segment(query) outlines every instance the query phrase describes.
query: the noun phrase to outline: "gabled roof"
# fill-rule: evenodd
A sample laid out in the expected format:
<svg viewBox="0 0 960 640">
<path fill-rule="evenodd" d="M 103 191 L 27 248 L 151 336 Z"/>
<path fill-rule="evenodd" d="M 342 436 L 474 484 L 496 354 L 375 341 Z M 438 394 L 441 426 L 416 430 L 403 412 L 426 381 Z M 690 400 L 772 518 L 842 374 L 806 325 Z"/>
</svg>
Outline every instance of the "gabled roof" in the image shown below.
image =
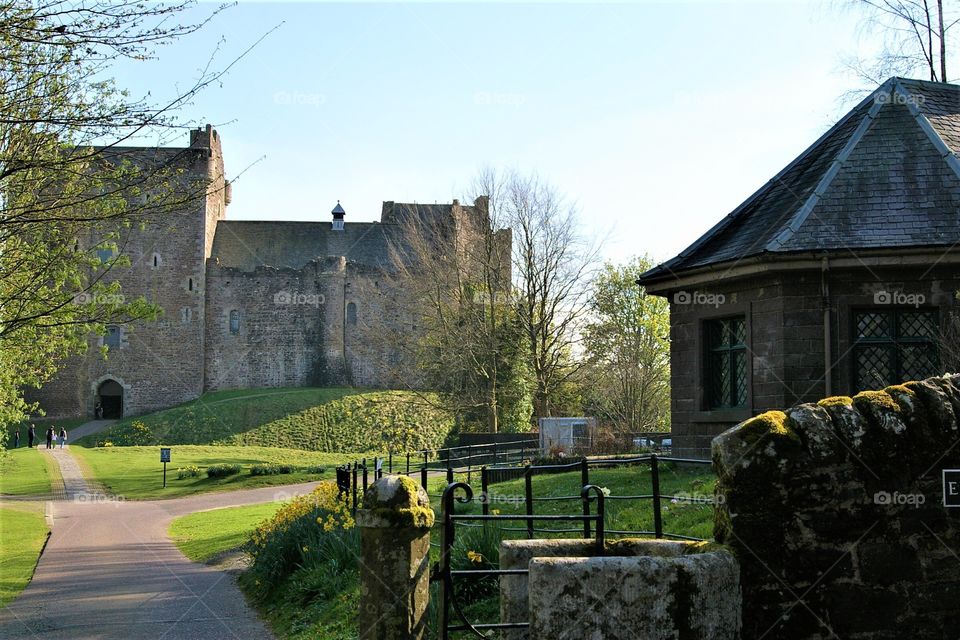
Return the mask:
<svg viewBox="0 0 960 640">
<path fill-rule="evenodd" d="M 803 153 L 709 231 L 674 258 L 641 275 L 640 284 L 668 281 L 690 270 L 760 256 L 772 257 L 801 252 L 830 252 L 869 249 L 951 246 L 960 240 L 960 86 L 892 77 L 854 108 Z"/>
</svg>

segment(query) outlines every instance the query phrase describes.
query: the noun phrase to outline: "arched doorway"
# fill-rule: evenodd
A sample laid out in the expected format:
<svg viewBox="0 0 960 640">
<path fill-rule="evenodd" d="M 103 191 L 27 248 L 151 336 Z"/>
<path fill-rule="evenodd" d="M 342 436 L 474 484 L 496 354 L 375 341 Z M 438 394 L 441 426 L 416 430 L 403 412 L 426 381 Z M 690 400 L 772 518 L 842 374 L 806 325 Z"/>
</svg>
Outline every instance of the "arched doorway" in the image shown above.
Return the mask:
<svg viewBox="0 0 960 640">
<path fill-rule="evenodd" d="M 102 414 L 98 417 L 105 419 L 120 419 L 123 415 L 123 388 L 116 380 L 108 379 L 101 383 L 97 390 L 97 397 L 96 399 L 100 406 Z"/>
</svg>

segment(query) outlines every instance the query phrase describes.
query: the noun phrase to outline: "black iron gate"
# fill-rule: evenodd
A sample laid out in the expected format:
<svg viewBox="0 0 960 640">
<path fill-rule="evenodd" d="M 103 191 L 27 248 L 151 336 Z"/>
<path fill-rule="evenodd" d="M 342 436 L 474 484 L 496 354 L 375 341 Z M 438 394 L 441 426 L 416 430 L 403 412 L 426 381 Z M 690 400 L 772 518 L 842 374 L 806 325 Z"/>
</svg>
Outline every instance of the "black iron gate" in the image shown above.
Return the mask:
<svg viewBox="0 0 960 640">
<path fill-rule="evenodd" d="M 471 632 L 480 638 L 486 638 L 483 630 L 497 630 L 528 627 L 529 623 L 495 623 L 473 624 L 466 617 L 457 600 L 455 579 L 487 579 L 504 575 L 524 575 L 528 573 L 528 569 L 451 570 L 451 552 L 455 539 L 455 523 L 459 521 L 524 521 L 532 528 L 532 521 L 579 521 L 584 523 L 584 537 L 589 538 L 589 522 L 594 522 L 597 555 L 603 555 L 605 542 L 604 529 L 604 492 L 599 486 L 585 485 L 580 492 L 584 507 L 584 513 L 575 515 L 547 515 L 519 514 L 515 515 L 455 514 L 454 503 L 467 504 L 473 501 L 474 495 L 471 485 L 461 482 L 453 482 L 446 487 L 441 498 L 442 522 L 439 565 L 433 579 L 440 582 L 440 591 L 438 625 L 441 640 L 449 640 L 449 633 L 462 631 Z M 596 513 L 590 516 L 589 503 L 596 501 Z M 453 612 L 460 622 L 451 622 Z M 457 491 L 462 491 L 464 495 L 456 496 Z"/>
</svg>

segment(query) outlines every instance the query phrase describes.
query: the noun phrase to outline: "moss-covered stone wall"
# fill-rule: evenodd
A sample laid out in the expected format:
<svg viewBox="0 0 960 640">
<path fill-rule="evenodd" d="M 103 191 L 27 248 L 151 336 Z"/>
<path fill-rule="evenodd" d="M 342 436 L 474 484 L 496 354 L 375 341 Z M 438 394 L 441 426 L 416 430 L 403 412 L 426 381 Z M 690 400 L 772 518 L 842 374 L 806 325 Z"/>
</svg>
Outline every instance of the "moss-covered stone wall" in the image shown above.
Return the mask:
<svg viewBox="0 0 960 640">
<path fill-rule="evenodd" d="M 960 375 L 948 375 L 848 397 L 836 397 L 756 416 L 719 435 L 713 442 L 713 462 L 719 477 L 715 539 L 732 549 L 740 561 L 743 593 L 743 638 L 814 639 L 839 637 L 854 640 L 955 638 L 960 631 L 960 510 L 943 507 L 942 469 L 960 468 Z"/>
</svg>

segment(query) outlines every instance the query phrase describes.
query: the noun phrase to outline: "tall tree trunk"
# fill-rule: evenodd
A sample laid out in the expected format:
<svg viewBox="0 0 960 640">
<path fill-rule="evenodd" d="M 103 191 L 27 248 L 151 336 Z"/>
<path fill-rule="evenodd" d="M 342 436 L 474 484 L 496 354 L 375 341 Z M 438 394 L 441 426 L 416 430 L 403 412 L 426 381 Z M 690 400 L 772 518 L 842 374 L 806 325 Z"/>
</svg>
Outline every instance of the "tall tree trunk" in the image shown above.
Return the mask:
<svg viewBox="0 0 960 640">
<path fill-rule="evenodd" d="M 940 64 L 941 82 L 948 82 L 946 64 L 946 35 L 944 26 L 943 5 L 943 0 L 937 0 L 937 4 L 939 27 L 938 26 L 940 45 Z"/>
</svg>

